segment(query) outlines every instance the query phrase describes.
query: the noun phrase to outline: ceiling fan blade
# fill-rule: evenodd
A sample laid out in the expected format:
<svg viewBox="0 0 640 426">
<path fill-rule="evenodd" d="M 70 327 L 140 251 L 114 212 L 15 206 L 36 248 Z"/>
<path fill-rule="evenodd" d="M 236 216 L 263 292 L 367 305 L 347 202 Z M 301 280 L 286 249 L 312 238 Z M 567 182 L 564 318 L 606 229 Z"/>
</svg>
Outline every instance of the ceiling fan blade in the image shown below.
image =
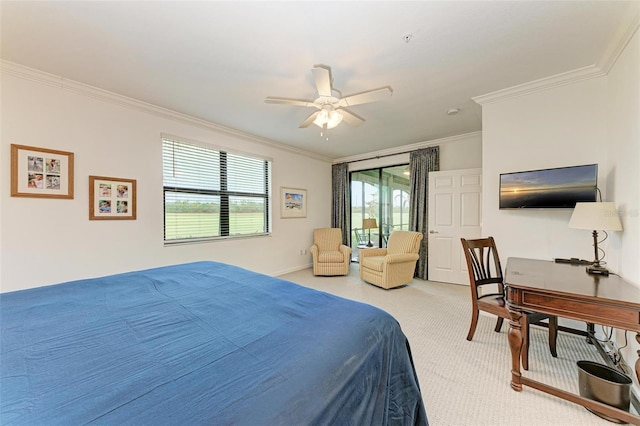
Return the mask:
<svg viewBox="0 0 640 426">
<path fill-rule="evenodd" d="M 323 65 L 315 65 L 312 71 L 316 86 L 319 96 L 332 97 L 331 76 L 331 71 L 330 67 Z"/>
<path fill-rule="evenodd" d="M 273 97 L 269 96 L 265 98 L 265 103 L 293 105 L 308 107 L 318 107 L 312 100 L 296 99 L 289 98 Z"/>
<path fill-rule="evenodd" d="M 343 108 L 338 109 L 338 111 L 342 114 L 343 118 L 344 121 L 353 126 L 358 126 L 364 123 L 365 120 L 361 117 L 352 112 L 349 111 Z"/>
<path fill-rule="evenodd" d="M 299 128 L 305 128 L 312 124 L 315 119 L 319 113 L 321 111 L 317 111 L 313 113 L 308 117 L 300 124 Z"/>
<path fill-rule="evenodd" d="M 367 103 L 375 102 L 386 99 L 392 95 L 393 90 L 389 85 L 384 87 L 380 88 L 358 93 L 346 96 L 340 99 L 339 106 L 344 107 Z"/>
</svg>

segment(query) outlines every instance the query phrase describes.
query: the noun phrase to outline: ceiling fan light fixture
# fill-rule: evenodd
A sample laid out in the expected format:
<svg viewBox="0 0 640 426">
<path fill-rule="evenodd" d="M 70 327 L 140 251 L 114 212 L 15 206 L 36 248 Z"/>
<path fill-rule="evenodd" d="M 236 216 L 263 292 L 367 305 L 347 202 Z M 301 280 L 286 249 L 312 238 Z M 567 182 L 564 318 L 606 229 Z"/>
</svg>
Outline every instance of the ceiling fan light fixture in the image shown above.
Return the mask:
<svg viewBox="0 0 640 426">
<path fill-rule="evenodd" d="M 313 123 L 319 127 L 322 127 L 328 122 L 329 118 L 329 113 L 326 109 L 322 108 L 318 113 Z"/>
<path fill-rule="evenodd" d="M 327 129 L 331 129 L 334 128 L 342 122 L 343 116 L 339 111 L 333 110 L 329 112 L 329 115 L 327 123 Z"/>
<path fill-rule="evenodd" d="M 314 120 L 313 123 L 322 128 L 330 129 L 334 128 L 339 125 L 343 118 L 343 115 L 339 111 L 335 110 L 329 106 L 325 107 L 319 111 Z"/>
</svg>

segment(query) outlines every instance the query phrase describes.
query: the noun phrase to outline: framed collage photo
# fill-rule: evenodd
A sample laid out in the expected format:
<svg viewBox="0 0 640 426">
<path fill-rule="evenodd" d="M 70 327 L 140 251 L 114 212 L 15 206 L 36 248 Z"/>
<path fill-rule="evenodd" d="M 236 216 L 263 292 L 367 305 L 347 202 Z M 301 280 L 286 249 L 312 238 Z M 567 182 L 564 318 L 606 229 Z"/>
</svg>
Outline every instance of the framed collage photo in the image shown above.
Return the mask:
<svg viewBox="0 0 640 426">
<path fill-rule="evenodd" d="M 305 218 L 307 215 L 307 191 L 304 189 L 281 187 L 281 195 L 280 193 L 281 201 L 280 206 L 281 214 L 281 218 Z"/>
<path fill-rule="evenodd" d="M 11 197 L 30 197 L 74 199 L 74 154 L 70 152 L 12 144 L 11 149 Z"/>
<path fill-rule="evenodd" d="M 136 220 L 136 180 L 107 177 L 93 176 L 89 176 L 89 220 Z"/>
</svg>

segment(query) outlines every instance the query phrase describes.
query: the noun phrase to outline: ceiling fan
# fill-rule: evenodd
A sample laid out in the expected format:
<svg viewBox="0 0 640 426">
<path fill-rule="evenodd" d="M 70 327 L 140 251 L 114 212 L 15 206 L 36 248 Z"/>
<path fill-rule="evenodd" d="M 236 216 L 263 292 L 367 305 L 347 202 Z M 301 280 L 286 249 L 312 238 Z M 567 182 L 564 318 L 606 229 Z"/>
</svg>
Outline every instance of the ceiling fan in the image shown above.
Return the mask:
<svg viewBox="0 0 640 426">
<path fill-rule="evenodd" d="M 318 95 L 315 100 L 310 100 L 275 97 L 265 97 L 265 103 L 282 104 L 309 107 L 313 107 L 317 109 L 300 124 L 299 128 L 306 128 L 312 123 L 324 129 L 332 129 L 343 121 L 354 126 L 360 125 L 366 120 L 345 108 L 351 106 L 379 101 L 389 97 L 394 91 L 389 85 L 379 88 L 345 96 L 338 90 L 332 87 L 331 67 L 324 65 L 315 65 L 312 72 Z M 338 96 L 334 97 L 334 91 Z"/>
</svg>

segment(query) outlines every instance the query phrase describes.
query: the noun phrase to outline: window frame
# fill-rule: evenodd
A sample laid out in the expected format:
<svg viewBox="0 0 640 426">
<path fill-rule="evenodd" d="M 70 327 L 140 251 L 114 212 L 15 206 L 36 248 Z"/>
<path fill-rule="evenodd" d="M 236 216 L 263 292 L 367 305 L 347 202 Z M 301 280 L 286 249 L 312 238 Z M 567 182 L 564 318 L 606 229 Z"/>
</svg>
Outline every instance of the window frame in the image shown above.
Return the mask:
<svg viewBox="0 0 640 426">
<path fill-rule="evenodd" d="M 270 236 L 272 232 L 272 159 L 248 153 L 236 151 L 206 143 L 194 141 L 171 135 L 161 134 L 162 164 L 163 212 L 163 242 L 165 246 L 206 242 L 225 240 L 250 238 Z M 219 221 L 218 226 L 219 235 L 196 237 L 167 239 L 167 193 L 189 194 L 219 197 L 220 203 Z M 189 186 L 167 185 L 165 179 L 165 142 L 192 146 L 218 153 L 220 163 L 218 168 L 220 189 L 212 189 Z M 233 214 L 230 207 L 230 199 L 234 197 L 241 197 L 258 199 L 264 201 L 264 232 L 230 235 L 230 224 Z M 262 175 L 260 183 L 264 182 L 264 192 L 257 192 L 228 190 L 229 172 L 227 168 L 229 154 L 248 160 L 258 160 L 262 162 Z"/>
</svg>

